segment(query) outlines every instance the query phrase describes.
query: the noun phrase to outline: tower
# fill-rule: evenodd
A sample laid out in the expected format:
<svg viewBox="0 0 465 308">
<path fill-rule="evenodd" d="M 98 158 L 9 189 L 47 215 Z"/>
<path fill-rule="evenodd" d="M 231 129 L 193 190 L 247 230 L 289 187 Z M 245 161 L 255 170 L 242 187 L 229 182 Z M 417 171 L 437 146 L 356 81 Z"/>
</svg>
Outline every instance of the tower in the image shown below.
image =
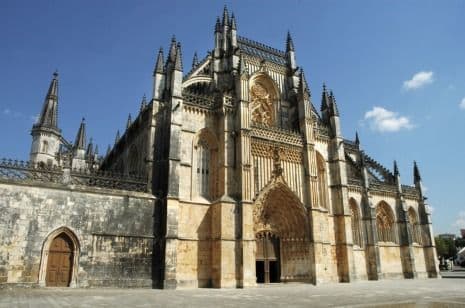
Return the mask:
<svg viewBox="0 0 465 308">
<path fill-rule="evenodd" d="M 32 139 L 32 143 L 30 155 L 30 159 L 31 163 L 43 166 L 54 166 L 58 165 L 56 154 L 59 150 L 61 142 L 61 131 L 58 127 L 58 115 L 57 111 L 58 107 L 58 73 L 55 72 L 44 101 L 43 107 L 39 118 L 36 124 L 34 124 L 31 131 Z"/>
</svg>

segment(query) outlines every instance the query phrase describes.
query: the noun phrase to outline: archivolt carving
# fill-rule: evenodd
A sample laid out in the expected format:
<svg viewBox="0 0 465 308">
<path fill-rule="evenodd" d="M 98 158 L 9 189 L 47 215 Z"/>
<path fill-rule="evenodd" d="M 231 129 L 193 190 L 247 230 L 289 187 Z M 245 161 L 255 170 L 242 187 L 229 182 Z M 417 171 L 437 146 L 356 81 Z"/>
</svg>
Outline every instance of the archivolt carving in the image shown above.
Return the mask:
<svg viewBox="0 0 465 308">
<path fill-rule="evenodd" d="M 308 221 L 306 211 L 304 207 L 300 202 L 297 196 L 289 189 L 282 176 L 278 176 L 266 187 L 262 191 L 255 203 L 253 212 L 254 228 L 255 233 L 264 232 L 271 232 L 276 234 L 282 239 L 295 239 L 306 240 L 310 239 Z"/>
</svg>

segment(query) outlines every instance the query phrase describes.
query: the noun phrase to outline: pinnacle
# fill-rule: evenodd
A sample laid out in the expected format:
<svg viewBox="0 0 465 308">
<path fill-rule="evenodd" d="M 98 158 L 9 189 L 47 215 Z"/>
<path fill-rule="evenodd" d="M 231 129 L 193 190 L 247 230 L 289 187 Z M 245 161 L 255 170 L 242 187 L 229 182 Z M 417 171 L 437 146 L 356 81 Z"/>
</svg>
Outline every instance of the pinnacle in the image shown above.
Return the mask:
<svg viewBox="0 0 465 308">
<path fill-rule="evenodd" d="M 181 71 L 183 70 L 182 63 L 182 56 L 181 49 L 181 45 L 178 41 L 178 43 L 176 47 L 175 65 L 175 70 Z"/>
<path fill-rule="evenodd" d="M 195 52 L 193 58 L 192 65 L 192 69 L 196 67 L 199 63 L 198 59 L 197 52 Z"/>
<path fill-rule="evenodd" d="M 394 174 L 394 176 L 398 176 L 400 175 L 399 172 L 396 160 L 394 160 L 393 168 Z"/>
<path fill-rule="evenodd" d="M 157 73 L 164 73 L 164 62 L 163 49 L 164 48 L 160 47 L 158 54 L 156 63 L 154 71 L 154 75 Z"/>
<path fill-rule="evenodd" d="M 131 114 L 129 113 L 127 121 L 126 129 L 127 129 L 131 126 L 132 122 Z"/>
<path fill-rule="evenodd" d="M 421 181 L 421 177 L 418 166 L 417 165 L 416 161 L 414 161 L 414 182 L 418 182 Z"/>
<path fill-rule="evenodd" d="M 85 149 L 86 142 L 85 119 L 83 116 L 75 141 L 74 146 L 75 149 Z"/>
<path fill-rule="evenodd" d="M 358 133 L 356 130 L 355 137 L 355 143 L 358 147 L 360 144 L 360 142 Z"/>
<path fill-rule="evenodd" d="M 228 26 L 229 19 L 229 15 L 228 10 L 226 5 L 224 6 L 223 15 L 222 26 Z"/>
<path fill-rule="evenodd" d="M 286 47 L 286 51 L 294 51 L 294 44 L 290 33 L 288 30 L 287 34 Z"/>
<path fill-rule="evenodd" d="M 237 30 L 236 20 L 233 12 L 231 15 L 231 29 L 233 30 Z"/>
</svg>

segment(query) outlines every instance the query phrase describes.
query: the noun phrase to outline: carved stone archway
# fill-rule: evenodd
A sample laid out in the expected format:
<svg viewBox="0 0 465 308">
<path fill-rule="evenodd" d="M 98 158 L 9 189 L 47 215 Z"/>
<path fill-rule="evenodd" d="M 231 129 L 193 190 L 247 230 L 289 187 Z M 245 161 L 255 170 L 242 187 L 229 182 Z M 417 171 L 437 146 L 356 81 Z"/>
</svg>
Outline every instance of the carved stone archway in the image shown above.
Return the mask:
<svg viewBox="0 0 465 308">
<path fill-rule="evenodd" d="M 257 235 L 267 233 L 273 234 L 279 239 L 280 265 L 280 281 L 284 282 L 297 281 L 303 281 L 308 282 L 312 281 L 311 247 L 311 237 L 308 217 L 305 208 L 298 198 L 291 190 L 286 183 L 282 176 L 276 176 L 272 180 L 262 191 L 257 198 L 254 204 L 253 216 L 254 230 L 257 238 L 261 238 Z"/>
<path fill-rule="evenodd" d="M 54 239 L 63 234 L 71 241 L 73 248 L 72 254 L 73 258 L 71 266 L 72 266 L 71 277 L 69 287 L 78 287 L 78 282 L 77 277 L 79 265 L 80 244 L 77 237 L 73 231 L 66 227 L 63 226 L 56 229 L 49 233 L 43 243 L 38 282 L 40 287 L 46 287 L 46 282 L 47 268 L 48 264 L 51 245 Z"/>
</svg>

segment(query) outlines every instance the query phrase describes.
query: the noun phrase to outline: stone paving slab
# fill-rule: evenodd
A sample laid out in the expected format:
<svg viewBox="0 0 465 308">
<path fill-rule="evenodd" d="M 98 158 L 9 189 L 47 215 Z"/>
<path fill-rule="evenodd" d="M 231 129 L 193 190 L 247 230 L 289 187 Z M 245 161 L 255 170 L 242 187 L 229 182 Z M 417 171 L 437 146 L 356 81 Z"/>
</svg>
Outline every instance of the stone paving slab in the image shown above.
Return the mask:
<svg viewBox="0 0 465 308">
<path fill-rule="evenodd" d="M 200 289 L 178 290 L 129 289 L 80 289 L 58 288 L 30 289 L 10 288 L 0 289 L 0 308 L 21 307 L 436 307 L 465 307 L 465 278 L 456 279 L 394 280 L 356 282 L 349 284 L 327 284 L 316 286 L 305 284 L 275 284 L 245 289 Z"/>
</svg>

